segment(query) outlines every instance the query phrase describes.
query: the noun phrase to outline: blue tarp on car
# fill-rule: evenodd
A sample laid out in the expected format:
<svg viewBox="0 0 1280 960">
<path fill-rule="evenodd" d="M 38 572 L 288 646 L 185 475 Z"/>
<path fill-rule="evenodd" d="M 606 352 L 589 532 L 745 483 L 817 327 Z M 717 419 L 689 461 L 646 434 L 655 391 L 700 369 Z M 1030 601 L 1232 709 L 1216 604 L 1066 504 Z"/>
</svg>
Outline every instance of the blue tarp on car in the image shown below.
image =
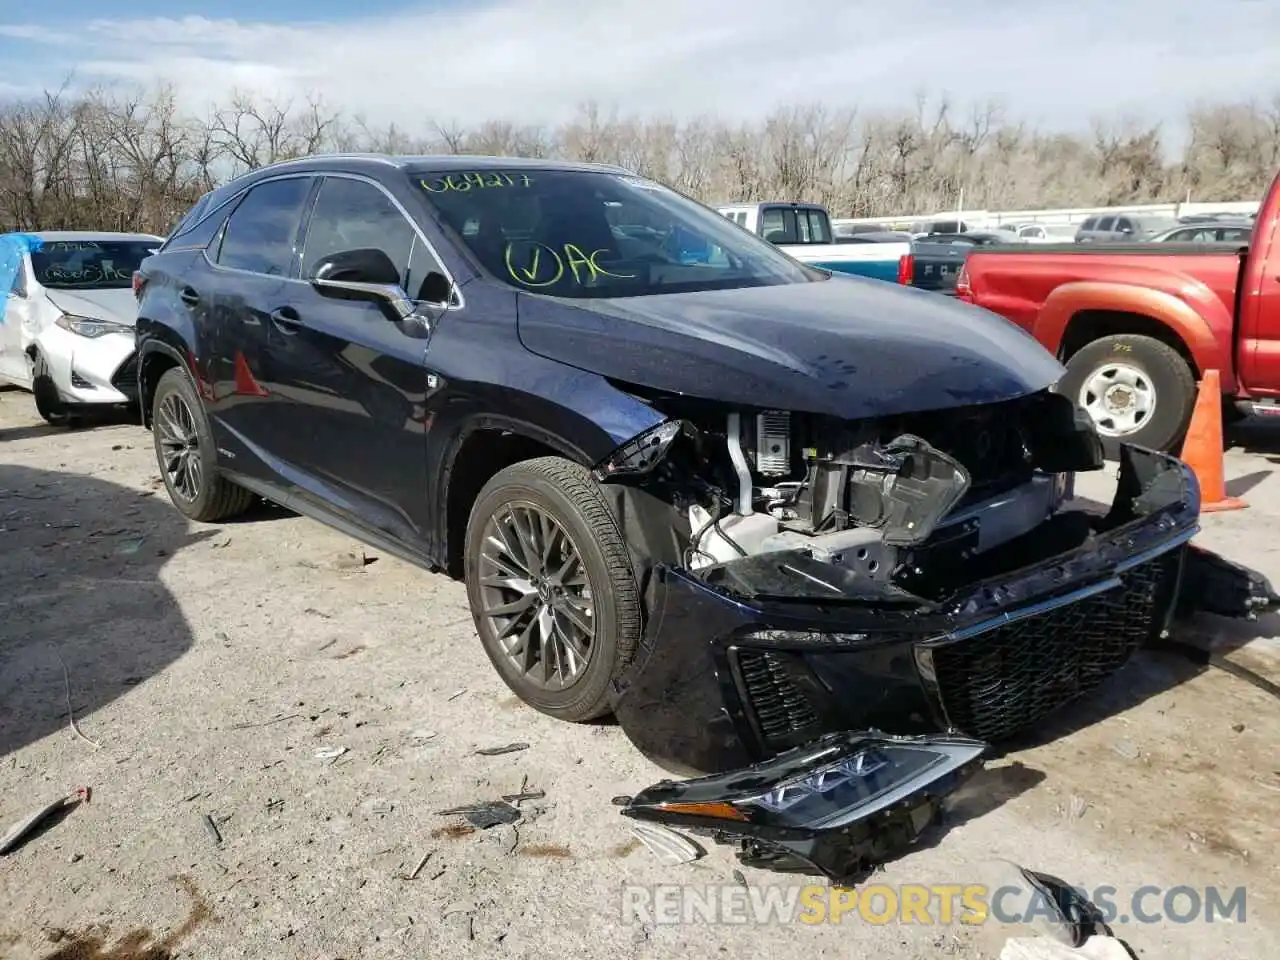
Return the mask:
<svg viewBox="0 0 1280 960">
<path fill-rule="evenodd" d="M 26 254 L 40 249 L 43 244 L 42 239 L 32 234 L 14 232 L 0 235 L 0 324 L 4 323 L 6 307 L 15 277 Z"/>
</svg>

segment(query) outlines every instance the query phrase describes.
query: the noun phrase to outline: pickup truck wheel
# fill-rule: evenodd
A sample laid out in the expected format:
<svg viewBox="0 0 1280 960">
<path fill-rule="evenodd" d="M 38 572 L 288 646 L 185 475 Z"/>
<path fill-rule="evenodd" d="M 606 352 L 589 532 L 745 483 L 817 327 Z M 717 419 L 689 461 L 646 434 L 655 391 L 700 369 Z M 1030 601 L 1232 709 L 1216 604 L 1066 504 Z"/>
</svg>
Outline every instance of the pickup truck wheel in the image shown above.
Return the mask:
<svg viewBox="0 0 1280 960">
<path fill-rule="evenodd" d="M 176 367 L 165 372 L 158 382 L 152 404 L 152 433 L 157 462 L 172 504 L 186 517 L 197 522 L 218 522 L 242 513 L 254 500 L 254 494 L 220 476 L 211 429 L 199 398 L 184 370 Z"/>
<path fill-rule="evenodd" d="M 1094 419 L 1108 457 L 1115 458 L 1122 443 L 1132 443 L 1158 450 L 1171 451 L 1185 434 L 1195 401 L 1196 385 L 1193 372 L 1185 359 L 1173 347 L 1148 336 L 1123 334 L 1104 337 L 1085 346 L 1072 357 L 1056 390 L 1078 402 Z"/>
<path fill-rule="evenodd" d="M 498 673 L 517 696 L 537 710 L 562 720 L 581 722 L 608 713 L 608 684 L 631 658 L 641 634 L 642 618 L 638 589 L 629 554 L 611 510 L 589 471 L 560 457 L 546 457 L 514 464 L 497 473 L 480 492 L 467 523 L 464 569 L 469 601 L 481 643 Z"/>
</svg>

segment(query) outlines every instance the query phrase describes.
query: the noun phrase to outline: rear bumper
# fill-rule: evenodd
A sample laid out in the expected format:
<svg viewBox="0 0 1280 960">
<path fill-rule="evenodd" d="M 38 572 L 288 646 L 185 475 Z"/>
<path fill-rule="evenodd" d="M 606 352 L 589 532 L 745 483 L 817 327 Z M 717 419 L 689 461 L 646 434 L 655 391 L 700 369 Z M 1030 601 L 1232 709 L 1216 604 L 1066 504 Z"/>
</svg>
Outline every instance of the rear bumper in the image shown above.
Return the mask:
<svg viewBox="0 0 1280 960">
<path fill-rule="evenodd" d="M 1200 492 L 1192 471 L 1174 457 L 1127 445 L 1122 451 L 1120 488 L 1106 517 L 1067 512 L 1053 534 L 1039 528 L 980 580 L 942 585 L 920 581 L 911 593 L 868 590 L 865 581 L 835 576 L 835 567 L 820 577 L 847 585 L 846 596 L 816 593 L 810 581 L 823 566 L 794 552 L 735 561 L 743 570 L 720 584 L 709 583 L 707 572 L 659 566 L 647 589 L 649 624 L 637 656 L 613 687 L 614 715 L 642 753 L 671 770 L 690 773 L 719 772 L 754 763 L 829 733 L 874 728 L 897 734 L 953 733 L 985 741 L 1004 741 L 1096 687 L 1126 663 L 1135 649 L 1164 630 L 1174 607 L 1185 545 L 1198 530 Z"/>
</svg>

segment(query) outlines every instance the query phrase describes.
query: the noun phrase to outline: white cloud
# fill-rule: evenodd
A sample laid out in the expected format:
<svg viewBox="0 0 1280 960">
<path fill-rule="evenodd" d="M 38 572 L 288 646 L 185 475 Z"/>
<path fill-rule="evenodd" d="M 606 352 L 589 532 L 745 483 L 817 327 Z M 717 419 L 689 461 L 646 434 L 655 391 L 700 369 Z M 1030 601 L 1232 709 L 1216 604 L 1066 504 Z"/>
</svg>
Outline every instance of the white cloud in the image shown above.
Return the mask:
<svg viewBox="0 0 1280 960">
<path fill-rule="evenodd" d="M 630 112 L 687 116 L 710 112 L 737 119 L 756 117 L 782 102 L 816 101 L 874 109 L 910 107 L 915 91 L 948 92 L 960 102 L 1000 98 L 1015 115 L 1056 127 L 1081 127 L 1091 115 L 1127 113 L 1174 122 L 1195 99 L 1267 98 L 1280 87 L 1273 65 L 1280 34 L 1280 5 L 1264 0 L 1074 0 L 971 0 L 951 7 L 936 0 L 787 0 L 613 0 L 593 6 L 582 0 L 472 0 L 453 9 L 409 9 L 335 22 L 281 24 L 188 17 L 60 23 L 0 25 L 7 48 L 16 50 L 24 84 L 35 74 L 51 86 L 73 67 L 78 82 L 172 80 L 187 106 L 201 111 L 237 87 L 283 98 L 319 92 L 329 103 L 413 130 L 432 120 L 550 122 L 566 119 L 582 101 L 593 100 Z"/>
</svg>

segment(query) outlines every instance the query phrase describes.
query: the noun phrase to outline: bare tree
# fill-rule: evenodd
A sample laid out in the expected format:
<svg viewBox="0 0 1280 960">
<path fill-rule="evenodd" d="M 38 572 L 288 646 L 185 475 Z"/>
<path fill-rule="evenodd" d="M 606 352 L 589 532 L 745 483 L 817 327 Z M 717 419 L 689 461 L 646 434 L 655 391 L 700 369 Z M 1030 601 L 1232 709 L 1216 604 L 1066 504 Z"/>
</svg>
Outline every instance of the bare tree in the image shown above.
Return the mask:
<svg viewBox="0 0 1280 960">
<path fill-rule="evenodd" d="M 35 98 L 0 100 L 0 230 L 78 227 L 165 231 L 200 195 L 241 171 L 300 156 L 333 151 L 403 154 L 441 153 L 555 157 L 616 164 L 665 182 L 703 201 L 815 200 L 839 215 L 914 215 L 952 209 L 963 193 L 966 206 L 1005 209 L 1180 200 L 1189 192 L 1203 200 L 1251 199 L 1260 196 L 1280 165 L 1280 93 L 1259 101 L 1192 105 L 1187 112 L 1185 143 L 1171 151 L 1160 125 L 1124 117 L 1098 119 L 1087 134 L 1039 130 L 1009 119 L 1001 102 L 958 105 L 948 97 L 919 92 L 899 111 L 874 113 L 818 102 L 778 108 L 755 123 L 732 123 L 706 116 L 682 122 L 670 117 L 628 116 L 594 102 L 583 103 L 572 120 L 554 129 L 492 116 L 465 127 L 453 121 L 379 127 L 311 96 L 297 102 L 237 92 L 202 118 L 182 113 L 173 88 L 72 90 L 71 80 Z"/>
</svg>

